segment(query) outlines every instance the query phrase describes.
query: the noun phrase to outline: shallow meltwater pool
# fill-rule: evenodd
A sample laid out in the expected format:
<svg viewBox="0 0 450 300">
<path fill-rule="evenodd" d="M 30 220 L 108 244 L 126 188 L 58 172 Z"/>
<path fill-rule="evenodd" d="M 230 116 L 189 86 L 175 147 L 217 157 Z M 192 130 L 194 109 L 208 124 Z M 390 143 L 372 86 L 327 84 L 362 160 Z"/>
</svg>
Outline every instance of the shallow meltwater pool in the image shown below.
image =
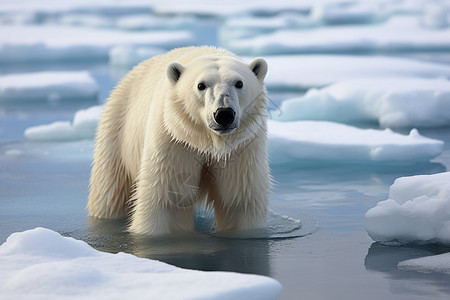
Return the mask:
<svg viewBox="0 0 450 300">
<path fill-rule="evenodd" d="M 268 225 L 265 230 L 240 236 L 219 236 L 214 233 L 211 215 L 198 213 L 196 220 L 197 234 L 159 238 L 149 238 L 126 233 L 126 221 L 106 221 L 89 218 L 85 209 L 87 198 L 90 167 L 94 142 L 89 140 L 63 143 L 38 143 L 24 142 L 17 136 L 4 140 L 0 145 L 0 242 L 4 242 L 11 233 L 42 226 L 87 242 L 98 250 L 115 253 L 126 252 L 142 257 L 160 260 L 181 267 L 199 270 L 214 270 L 259 274 L 274 277 L 284 286 L 280 299 L 297 299 L 301 298 L 320 299 L 447 299 L 450 294 L 449 280 L 450 276 L 444 273 L 423 273 L 399 269 L 397 263 L 408 259 L 449 252 L 450 248 L 438 244 L 389 246 L 373 242 L 366 232 L 364 225 L 364 214 L 380 201 L 387 199 L 390 185 L 399 177 L 420 174 L 431 174 L 445 171 L 450 165 L 450 149 L 446 145 L 443 153 L 431 162 L 411 165 L 390 165 L 320 162 L 298 162 L 294 164 L 271 166 L 275 184 L 271 199 Z M 425 136 L 440 139 L 450 144 L 449 130 L 437 129 L 420 131 Z M 17 119 L 11 122 L 20 127 L 22 123 Z"/>
</svg>

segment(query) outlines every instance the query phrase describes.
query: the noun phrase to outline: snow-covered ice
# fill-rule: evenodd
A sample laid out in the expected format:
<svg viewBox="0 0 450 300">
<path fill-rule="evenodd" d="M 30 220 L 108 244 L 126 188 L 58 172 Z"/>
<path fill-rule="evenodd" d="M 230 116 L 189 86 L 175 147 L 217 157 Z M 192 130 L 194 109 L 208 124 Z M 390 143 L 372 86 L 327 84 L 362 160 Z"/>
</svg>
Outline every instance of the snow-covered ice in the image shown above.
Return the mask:
<svg viewBox="0 0 450 300">
<path fill-rule="evenodd" d="M 281 285 L 275 280 L 264 276 L 223 272 L 207 272 L 183 269 L 157 261 L 136 257 L 126 253 L 111 254 L 97 251 L 84 242 L 66 237 L 46 228 L 35 228 L 35 229 L 13 234 L 0 247 L 0 294 L 3 299 L 72 299 L 76 298 L 93 299 L 276 299 L 281 291 Z"/>
<path fill-rule="evenodd" d="M 252 38 L 248 37 L 232 39 L 223 43 L 231 50 L 245 55 L 265 55 L 287 53 L 312 53 L 316 52 L 323 53 L 378 52 L 417 51 L 450 50 L 450 28 L 433 29 L 422 26 L 416 16 L 396 16 L 383 23 L 357 26 L 351 25 L 345 25 L 329 27 L 319 27 L 306 30 L 294 29 L 279 30 L 272 33 L 260 35 Z"/>
<path fill-rule="evenodd" d="M 408 136 L 395 133 L 388 129 L 384 130 L 362 129 L 338 123 L 314 121 L 280 122 L 270 120 L 268 124 L 269 138 L 269 156 L 271 164 L 291 163 L 297 160 L 313 160 L 357 162 L 379 162 L 402 163 L 414 163 L 427 161 L 441 153 L 443 149 L 443 142 L 421 136 L 414 128 Z"/>
<path fill-rule="evenodd" d="M 69 141 L 85 139 L 93 139 L 95 136 L 96 129 L 101 117 L 103 106 L 99 105 L 82 110 L 76 112 L 72 123 L 68 121 L 58 121 L 50 124 L 37 126 L 26 129 L 24 135 L 28 140 L 37 142 L 60 141 Z"/>
<path fill-rule="evenodd" d="M 356 78 L 397 77 L 409 77 L 432 78 L 443 77 L 450 78 L 450 67 L 442 64 L 437 64 L 402 58 L 381 56 L 336 55 L 278 55 L 264 57 L 268 63 L 269 67 L 269 71 L 266 79 L 266 83 L 269 88 L 273 88 L 282 89 L 286 88 L 293 89 L 306 89 L 312 87 L 319 87 L 347 79 Z M 246 58 L 248 62 L 252 58 Z"/>
<path fill-rule="evenodd" d="M 153 56 L 162 54 L 166 52 L 165 50 L 160 48 L 146 47 L 124 46 L 116 46 L 110 50 L 109 55 L 109 62 L 111 66 L 116 66 L 131 67 L 138 64 L 142 61 L 150 58 Z"/>
<path fill-rule="evenodd" d="M 398 77 L 383 77 L 379 78 L 364 78 L 344 80 L 321 89 L 311 89 L 304 96 L 287 100 L 283 102 L 280 108 L 281 114 L 274 114 L 274 119 L 286 121 L 299 120 L 326 120 L 344 122 L 376 122 L 382 127 L 438 127 L 450 125 L 450 81 L 443 78 L 433 79 Z"/>
<path fill-rule="evenodd" d="M 415 271 L 425 273 L 435 272 L 442 273 L 450 274 L 450 253 L 444 253 L 444 254 L 429 256 L 403 261 L 398 264 L 398 267 L 403 270 L 411 271 Z"/>
<path fill-rule="evenodd" d="M 429 242 L 438 242 L 450 244 L 450 172 L 446 172 L 430 175 L 422 175 L 398 178 L 390 188 L 389 199 L 378 203 L 377 206 L 369 210 L 365 216 L 367 233 L 376 241 L 385 242 L 395 241 L 404 242 L 418 242 L 422 243 Z"/>
<path fill-rule="evenodd" d="M 40 101 L 45 100 L 49 101 L 70 100 L 96 100 L 99 90 L 99 88 L 96 82 L 92 77 L 89 72 L 83 71 L 73 72 L 50 71 L 46 72 L 40 72 L 5 75 L 0 76 L 0 102 L 5 101 Z"/>
<path fill-rule="evenodd" d="M 153 47 L 161 47 L 167 49 L 195 43 L 193 35 L 188 31 L 154 31 L 132 32 L 104 29 L 99 29 L 80 27 L 74 27 L 51 25 L 44 26 L 0 26 L 0 35 L 2 38 L 0 41 L 0 63 L 27 62 L 32 61 L 47 62 L 51 61 L 104 60 L 108 59 L 109 50 L 114 46 L 121 45 L 135 45 Z"/>
</svg>

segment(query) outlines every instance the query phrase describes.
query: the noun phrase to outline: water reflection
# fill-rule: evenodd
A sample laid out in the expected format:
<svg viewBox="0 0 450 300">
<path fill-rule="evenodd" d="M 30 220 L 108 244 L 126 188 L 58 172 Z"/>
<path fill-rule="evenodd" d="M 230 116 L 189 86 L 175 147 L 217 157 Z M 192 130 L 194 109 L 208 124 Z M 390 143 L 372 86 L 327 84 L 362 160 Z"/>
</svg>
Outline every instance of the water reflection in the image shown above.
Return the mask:
<svg viewBox="0 0 450 300">
<path fill-rule="evenodd" d="M 437 244 L 425 245 L 414 245 L 390 246 L 377 243 L 373 243 L 369 249 L 365 261 L 365 270 L 384 273 L 390 281 L 390 290 L 397 294 L 413 294 L 417 295 L 423 293 L 426 285 L 434 285 L 440 290 L 446 293 L 450 293 L 450 275 L 441 273 L 424 273 L 413 271 L 402 270 L 398 268 L 398 263 L 406 260 L 445 253 L 450 251 L 450 247 Z"/>
<path fill-rule="evenodd" d="M 127 220 L 101 220 L 89 217 L 89 232 L 71 233 L 69 235 L 85 240 L 94 247 L 102 251 L 111 252 L 128 252 L 140 257 L 160 260 L 179 267 L 209 271 L 230 271 L 271 276 L 270 258 L 272 242 L 276 239 L 283 239 L 310 235 L 318 230 L 318 225 L 315 219 L 306 215 L 301 215 L 301 220 L 283 215 L 270 211 L 268 218 L 268 226 L 262 230 L 223 233 L 219 235 L 214 232 L 214 222 L 212 214 L 197 213 L 195 221 L 197 232 L 188 234 L 173 234 L 169 236 L 153 237 L 128 233 L 126 229 L 127 225 Z"/>
<path fill-rule="evenodd" d="M 87 233 L 71 233 L 72 236 L 81 235 L 76 238 L 81 238 L 99 250 L 113 253 L 120 252 L 126 252 L 141 257 L 155 259 L 184 268 L 213 271 L 232 271 L 270 276 L 270 239 L 244 239 L 222 238 L 209 235 L 196 233 L 180 236 L 175 235 L 153 238 L 139 235 L 131 234 L 126 231 L 126 220 L 100 220 L 89 217 L 90 225 Z"/>
</svg>

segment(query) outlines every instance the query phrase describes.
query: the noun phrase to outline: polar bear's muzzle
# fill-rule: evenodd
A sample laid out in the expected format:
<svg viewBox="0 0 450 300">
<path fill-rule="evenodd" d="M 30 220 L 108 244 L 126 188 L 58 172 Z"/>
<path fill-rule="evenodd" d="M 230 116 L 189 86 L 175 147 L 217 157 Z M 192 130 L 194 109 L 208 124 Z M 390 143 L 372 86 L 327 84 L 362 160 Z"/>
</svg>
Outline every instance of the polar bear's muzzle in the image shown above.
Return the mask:
<svg viewBox="0 0 450 300">
<path fill-rule="evenodd" d="M 213 122 L 210 122 L 209 127 L 213 130 L 218 132 L 221 134 L 225 134 L 230 133 L 235 130 L 238 126 L 236 120 L 236 113 L 233 108 L 229 107 L 221 107 L 216 110 L 213 114 Z"/>
</svg>

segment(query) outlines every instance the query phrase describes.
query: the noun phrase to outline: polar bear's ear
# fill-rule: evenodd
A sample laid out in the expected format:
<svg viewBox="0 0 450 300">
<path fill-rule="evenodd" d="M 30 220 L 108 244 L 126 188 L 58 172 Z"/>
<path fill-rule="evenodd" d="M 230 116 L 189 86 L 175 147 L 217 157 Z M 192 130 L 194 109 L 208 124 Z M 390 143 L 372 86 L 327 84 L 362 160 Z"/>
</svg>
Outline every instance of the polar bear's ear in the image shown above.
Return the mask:
<svg viewBox="0 0 450 300">
<path fill-rule="evenodd" d="M 178 81 L 181 75 L 184 70 L 184 68 L 181 64 L 174 62 L 170 64 L 169 64 L 167 68 L 167 75 L 170 81 L 174 84 Z"/>
<path fill-rule="evenodd" d="M 266 61 L 262 58 L 257 58 L 255 59 L 249 63 L 249 67 L 256 76 L 260 81 L 263 81 L 266 75 L 268 70 L 268 66 Z"/>
</svg>

